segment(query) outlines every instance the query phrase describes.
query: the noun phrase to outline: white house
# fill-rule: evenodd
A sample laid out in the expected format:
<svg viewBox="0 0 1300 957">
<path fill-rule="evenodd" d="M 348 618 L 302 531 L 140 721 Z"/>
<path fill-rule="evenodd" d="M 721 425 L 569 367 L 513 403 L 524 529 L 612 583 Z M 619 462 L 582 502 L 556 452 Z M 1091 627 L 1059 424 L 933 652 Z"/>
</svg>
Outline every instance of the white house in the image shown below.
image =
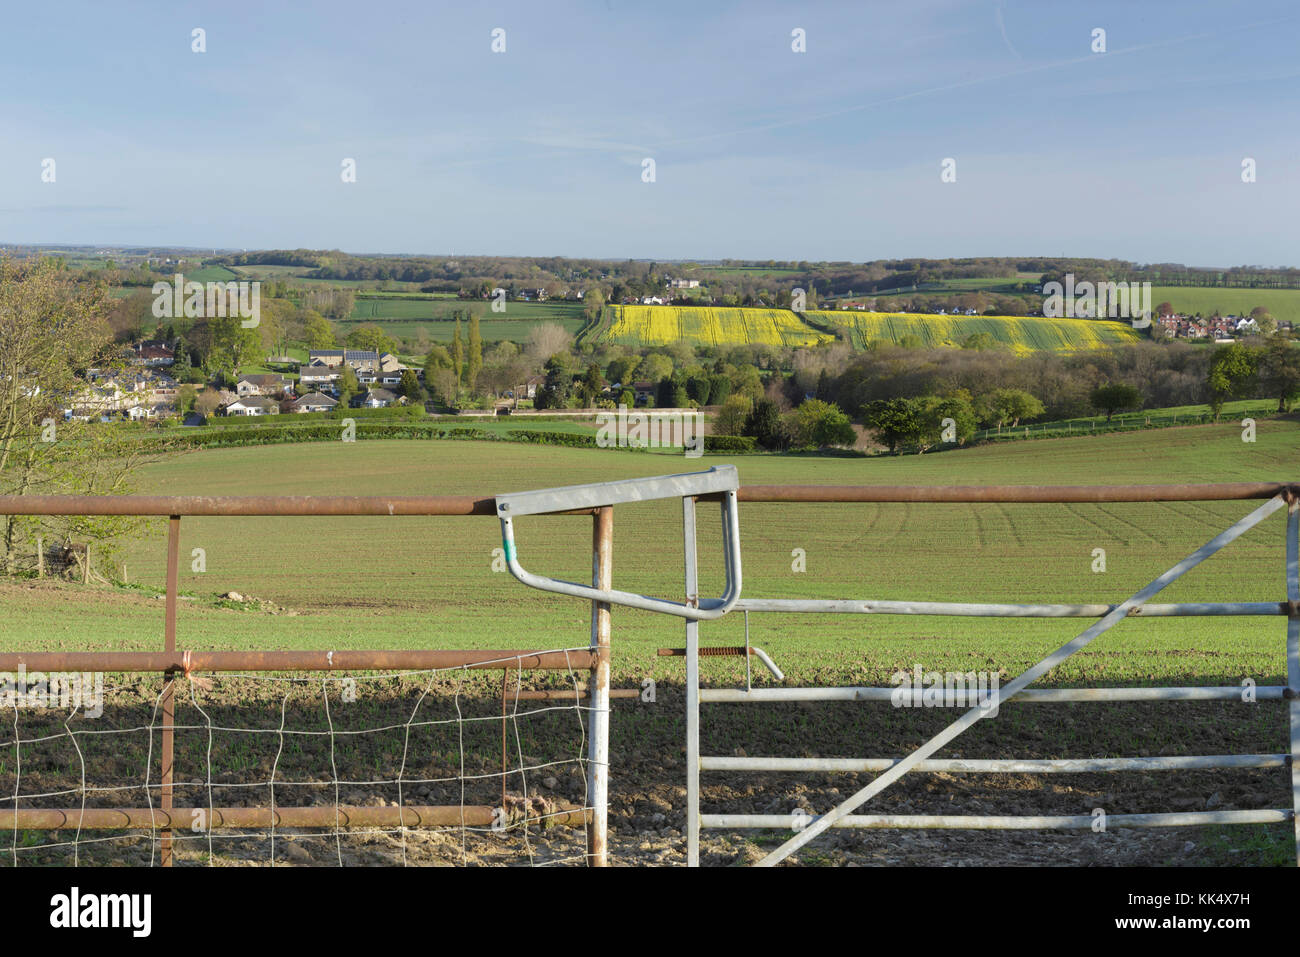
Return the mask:
<svg viewBox="0 0 1300 957">
<path fill-rule="evenodd" d="M 368 391 L 362 402 L 363 407 L 370 408 L 382 408 L 398 403 L 398 396 L 389 390 L 382 388 L 373 388 Z"/>
<path fill-rule="evenodd" d="M 225 415 L 241 415 L 254 416 L 279 414 L 279 403 L 269 398 L 258 396 L 242 398 L 226 406 Z"/>
</svg>

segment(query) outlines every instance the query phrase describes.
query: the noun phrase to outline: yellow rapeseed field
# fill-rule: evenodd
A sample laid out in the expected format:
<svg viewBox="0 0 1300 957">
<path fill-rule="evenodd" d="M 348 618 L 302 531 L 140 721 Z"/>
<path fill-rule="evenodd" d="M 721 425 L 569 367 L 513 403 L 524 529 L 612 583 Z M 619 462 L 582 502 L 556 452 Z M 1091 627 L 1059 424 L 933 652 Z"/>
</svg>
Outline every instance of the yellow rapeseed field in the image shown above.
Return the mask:
<svg viewBox="0 0 1300 957">
<path fill-rule="evenodd" d="M 860 312 L 854 310 L 809 311 L 806 318 L 785 309 L 626 305 L 607 307 L 597 339 L 638 346 L 657 346 L 679 341 L 700 345 L 729 345 L 748 344 L 800 347 L 832 341 L 836 331 L 856 348 L 864 348 L 874 341 L 899 344 L 906 338 L 929 347 L 959 346 L 971 336 L 986 332 L 995 342 L 1015 352 L 1089 350 L 1141 338 L 1126 322 L 1034 317 L 1009 317 Z"/>
<path fill-rule="evenodd" d="M 1101 348 L 1111 344 L 1136 341 L 1140 335 L 1126 322 L 1079 319 L 1055 319 L 1040 317 L 1015 317 L 915 314 L 891 314 L 842 310 L 809 312 L 814 321 L 843 328 L 855 347 L 863 348 L 873 341 L 899 343 L 905 335 L 914 337 L 926 346 L 960 346 L 968 337 L 986 332 L 998 343 L 1018 353 L 1038 351 L 1069 351 Z"/>
<path fill-rule="evenodd" d="M 608 329 L 601 338 L 626 344 L 654 346 L 679 341 L 708 345 L 757 344 L 777 346 L 808 346 L 833 340 L 833 336 L 810 327 L 789 310 L 758 308 L 727 308 L 631 305 L 607 307 L 613 313 Z"/>
</svg>

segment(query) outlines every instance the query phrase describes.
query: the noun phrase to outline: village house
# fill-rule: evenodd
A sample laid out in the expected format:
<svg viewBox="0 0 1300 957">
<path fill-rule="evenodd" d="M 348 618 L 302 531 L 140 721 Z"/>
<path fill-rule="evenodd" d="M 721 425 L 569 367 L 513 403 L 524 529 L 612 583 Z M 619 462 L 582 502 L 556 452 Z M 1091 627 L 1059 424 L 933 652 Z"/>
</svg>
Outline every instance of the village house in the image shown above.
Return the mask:
<svg viewBox="0 0 1300 957">
<path fill-rule="evenodd" d="M 243 376 L 237 381 L 236 388 L 237 395 L 241 397 L 258 396 L 273 396 L 282 395 L 292 390 L 292 381 L 284 376 L 276 374 L 256 374 Z"/>
<path fill-rule="evenodd" d="M 635 397 L 635 404 L 641 406 L 652 400 L 656 393 L 657 389 L 655 383 L 648 381 L 638 381 L 633 383 L 633 389 Z"/>
<path fill-rule="evenodd" d="M 338 405 L 337 400 L 318 392 L 312 392 L 292 402 L 291 407 L 294 413 L 303 413 L 326 412 L 330 411 Z"/>
<path fill-rule="evenodd" d="M 373 388 L 368 391 L 362 400 L 361 405 L 366 408 L 382 408 L 397 404 L 401 401 L 395 393 L 383 388 Z"/>
<path fill-rule="evenodd" d="M 399 374 L 408 367 L 390 353 L 385 352 L 379 356 L 379 371 L 388 373 L 395 372 Z"/>
<path fill-rule="evenodd" d="M 225 407 L 224 414 L 228 416 L 236 415 L 255 416 L 279 414 L 280 410 L 279 403 L 273 399 L 262 396 L 252 396 L 244 398 L 239 398 Z"/>
<path fill-rule="evenodd" d="M 164 367 L 172 365 L 175 361 L 175 352 L 163 342 L 150 340 L 137 343 L 134 347 L 130 362 L 134 365 L 142 365 L 150 367 Z"/>
<path fill-rule="evenodd" d="M 520 392 L 520 398 L 535 399 L 538 390 L 545 384 L 545 375 L 535 375 L 526 380 Z"/>
<path fill-rule="evenodd" d="M 333 367 L 340 367 L 345 363 L 358 373 L 362 370 L 379 371 L 381 356 L 373 350 L 356 350 L 326 349 L 328 350 L 309 350 L 309 363 L 314 363 L 318 360 L 326 365 Z"/>
<path fill-rule="evenodd" d="M 299 383 L 305 389 L 312 389 L 319 390 L 326 387 L 333 392 L 341 376 L 340 366 L 331 366 L 317 359 L 309 365 L 299 366 Z"/>
</svg>

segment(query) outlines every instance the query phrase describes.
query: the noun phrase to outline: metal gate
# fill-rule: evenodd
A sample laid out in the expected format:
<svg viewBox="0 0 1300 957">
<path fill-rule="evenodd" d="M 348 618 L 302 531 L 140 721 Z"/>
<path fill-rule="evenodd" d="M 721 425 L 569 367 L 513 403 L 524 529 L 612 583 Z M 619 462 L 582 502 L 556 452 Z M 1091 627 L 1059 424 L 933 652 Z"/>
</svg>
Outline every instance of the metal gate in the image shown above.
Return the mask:
<svg viewBox="0 0 1300 957">
<path fill-rule="evenodd" d="M 796 829 L 794 834 L 757 863 L 762 867 L 777 864 L 830 828 L 981 828 L 1060 829 L 1091 827 L 1093 818 L 1084 816 L 855 815 L 855 811 L 910 772 L 1059 773 L 1281 767 L 1292 767 L 1292 807 L 1274 810 L 1224 810 L 1208 812 L 1110 815 L 1109 821 L 1123 827 L 1149 827 L 1296 822 L 1297 860 L 1300 864 L 1300 629 L 1300 576 L 1297 559 L 1300 518 L 1300 488 L 1275 484 L 1189 486 L 917 488 L 752 487 L 740 490 L 741 501 L 754 502 L 1068 503 L 1214 501 L 1267 498 L 1264 503 L 1126 599 L 1115 605 L 997 604 L 864 600 L 740 599 L 731 608 L 747 613 L 884 614 L 1026 618 L 1095 618 L 1099 620 L 994 693 L 991 705 L 973 707 L 904 758 L 822 759 L 700 755 L 700 704 L 721 702 L 750 703 L 802 701 L 888 701 L 897 688 L 828 687 L 737 689 L 699 688 L 700 621 L 686 621 L 687 863 L 698 866 L 701 828 Z M 1241 687 L 1160 687 L 1033 689 L 1027 687 L 1128 616 L 1281 616 L 1287 619 L 1287 685 L 1256 688 L 1256 700 L 1288 700 L 1290 724 L 1290 753 L 1069 760 L 942 760 L 933 755 L 1012 697 L 1033 702 L 1243 700 Z M 1164 588 L 1277 511 L 1287 508 L 1285 560 L 1286 598 L 1276 602 L 1149 603 Z M 790 815 L 708 814 L 700 810 L 700 771 L 833 771 L 880 772 L 871 782 L 825 814 L 794 825 Z M 688 600 L 696 591 L 693 503 L 685 505 L 685 581 Z"/>
</svg>

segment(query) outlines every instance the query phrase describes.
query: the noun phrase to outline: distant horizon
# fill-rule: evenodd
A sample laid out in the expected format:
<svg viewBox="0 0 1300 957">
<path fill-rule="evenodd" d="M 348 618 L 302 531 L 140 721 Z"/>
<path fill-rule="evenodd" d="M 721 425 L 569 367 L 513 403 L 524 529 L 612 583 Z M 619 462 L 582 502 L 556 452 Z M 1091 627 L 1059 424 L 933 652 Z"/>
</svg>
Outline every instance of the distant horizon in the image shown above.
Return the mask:
<svg viewBox="0 0 1300 957">
<path fill-rule="evenodd" d="M 1225 263 L 1197 264 L 1168 259 L 1134 260 L 1116 256 L 1027 253 L 996 254 L 982 253 L 957 256 L 913 255 L 884 256 L 869 260 L 789 258 L 767 256 L 679 257 L 587 255 L 548 252 L 544 253 L 456 252 L 362 252 L 323 246 L 229 247 L 158 243 L 66 242 L 22 242 L 0 241 L 0 249 L 19 247 L 41 249 L 157 249 L 201 253 L 212 256 L 278 251 L 301 250 L 322 252 L 333 251 L 360 258 L 375 257 L 450 259 L 461 257 L 469 258 L 566 259 L 617 262 L 690 263 L 753 262 L 833 262 L 857 264 L 885 261 L 927 260 L 932 261 L 974 259 L 1040 259 L 1055 260 L 1086 259 L 1128 261 L 1140 267 L 1167 263 L 1181 265 L 1191 269 L 1216 269 L 1255 268 L 1267 270 L 1283 270 L 1300 268 L 1290 264 Z"/>
</svg>

